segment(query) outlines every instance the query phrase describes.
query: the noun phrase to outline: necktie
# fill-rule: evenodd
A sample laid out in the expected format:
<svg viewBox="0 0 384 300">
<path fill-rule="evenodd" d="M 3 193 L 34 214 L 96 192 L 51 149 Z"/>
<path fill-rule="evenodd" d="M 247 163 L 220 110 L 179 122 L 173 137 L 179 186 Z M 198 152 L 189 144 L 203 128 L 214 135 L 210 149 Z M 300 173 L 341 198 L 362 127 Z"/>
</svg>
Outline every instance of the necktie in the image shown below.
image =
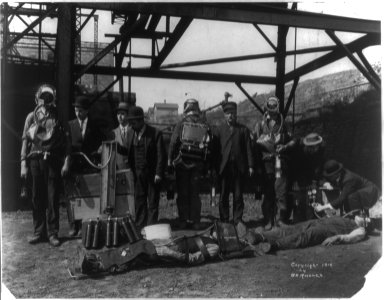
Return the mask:
<svg viewBox="0 0 384 300">
<path fill-rule="evenodd" d="M 123 140 L 126 140 L 126 129 L 124 128 L 122 128 L 122 134 Z"/>
<path fill-rule="evenodd" d="M 81 130 L 81 135 L 83 139 L 84 137 L 84 120 L 79 121 L 81 122 L 80 126 Z"/>
</svg>

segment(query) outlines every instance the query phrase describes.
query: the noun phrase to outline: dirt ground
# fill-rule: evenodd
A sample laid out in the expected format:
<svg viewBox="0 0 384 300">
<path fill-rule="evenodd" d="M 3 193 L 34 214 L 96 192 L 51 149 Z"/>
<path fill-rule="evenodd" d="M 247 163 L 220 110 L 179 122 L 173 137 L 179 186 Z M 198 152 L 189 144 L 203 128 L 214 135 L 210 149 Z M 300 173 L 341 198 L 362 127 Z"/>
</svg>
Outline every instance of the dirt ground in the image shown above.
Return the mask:
<svg viewBox="0 0 384 300">
<path fill-rule="evenodd" d="M 144 297 L 159 298 L 239 298 L 282 297 L 286 298 L 297 297 L 330 297 L 334 298 L 351 297 L 363 287 L 365 279 L 364 277 L 382 255 L 382 240 L 381 231 L 358 244 L 327 247 L 319 246 L 305 249 L 280 251 L 273 255 L 269 255 L 212 262 L 194 267 L 171 266 L 167 267 L 156 266 L 127 271 L 122 274 L 76 280 L 70 278 L 67 268 L 75 253 L 76 248 L 81 243 L 80 239 L 69 239 L 65 237 L 68 230 L 65 209 L 61 207 L 61 227 L 59 236 L 63 242 L 60 247 L 54 248 L 45 243 L 31 246 L 26 239 L 32 232 L 32 215 L 30 211 L 6 213 L 2 213 L 2 281 L 16 298 L 140 298 Z M 245 220 L 250 227 L 256 224 L 260 210 L 259 203 L 246 197 Z M 173 221 L 175 217 L 175 204 L 162 198 L 161 203 L 160 217 Z M 208 200 L 204 200 L 202 211 L 206 221 L 218 215 L 218 208 L 210 206 Z"/>
</svg>

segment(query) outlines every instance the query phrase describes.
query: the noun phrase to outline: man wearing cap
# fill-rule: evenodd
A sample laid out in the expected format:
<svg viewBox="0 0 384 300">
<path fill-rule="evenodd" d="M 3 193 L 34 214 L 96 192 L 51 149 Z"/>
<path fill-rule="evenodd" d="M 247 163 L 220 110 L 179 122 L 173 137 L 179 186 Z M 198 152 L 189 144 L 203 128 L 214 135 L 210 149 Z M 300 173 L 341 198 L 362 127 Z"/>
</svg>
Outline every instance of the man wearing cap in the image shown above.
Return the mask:
<svg viewBox="0 0 384 300">
<path fill-rule="evenodd" d="M 95 171 L 82 156 L 77 153 L 81 152 L 91 159 L 97 155 L 97 151 L 101 144 L 104 137 L 104 135 L 93 120 L 89 118 L 90 98 L 88 95 L 77 95 L 73 104 L 73 105 L 76 118 L 68 122 L 71 139 L 71 152 L 72 150 L 70 169 L 71 173 L 86 173 Z M 70 226 L 69 236 L 81 235 L 81 221 L 77 220 L 72 220 L 72 214 L 70 210 L 70 206 L 68 203 L 68 215 Z"/>
<path fill-rule="evenodd" d="M 116 160 L 117 167 L 120 169 L 124 169 L 128 168 L 128 158 L 126 154 L 127 138 L 128 128 L 129 130 L 128 118 L 129 104 L 126 102 L 120 102 L 118 105 L 116 115 L 117 113 L 117 118 L 119 126 L 113 129 L 113 136 L 115 140 L 119 146 L 118 153 Z M 125 151 L 119 151 L 120 147 L 125 148 Z"/>
<path fill-rule="evenodd" d="M 155 224 L 158 220 L 158 211 L 160 191 L 160 184 L 164 176 L 164 172 L 166 159 L 162 132 L 155 128 L 144 123 L 144 113 L 142 107 L 134 106 L 129 108 L 127 117 L 130 127 L 127 133 L 128 164 L 133 169 L 135 186 L 134 188 L 135 200 L 135 218 L 136 224 L 141 230 L 144 226 Z"/>
<path fill-rule="evenodd" d="M 225 122 L 217 128 L 217 135 L 219 157 L 217 164 L 221 185 L 219 204 L 220 221 L 225 222 L 229 222 L 229 193 L 233 192 L 233 222 L 237 224 L 242 221 L 243 211 L 244 208 L 243 193 L 244 180 L 247 175 L 252 176 L 254 172 L 254 161 L 251 147 L 250 132 L 248 128 L 237 122 L 237 104 L 234 102 L 227 102 L 222 105 L 225 118 Z"/>
<path fill-rule="evenodd" d="M 29 240 L 29 244 L 34 244 L 47 241 L 47 237 L 50 244 L 55 247 L 61 245 L 58 239 L 59 225 L 59 195 L 60 175 L 65 176 L 69 171 L 70 138 L 67 128 L 62 125 L 58 118 L 58 114 L 55 103 L 56 99 L 56 92 L 54 87 L 48 84 L 44 84 L 40 86 L 35 95 L 35 101 L 37 106 L 34 111 L 29 114 L 26 119 L 22 138 L 21 161 L 21 178 L 25 181 L 29 172 L 32 174 L 32 205 L 34 234 Z"/>
<path fill-rule="evenodd" d="M 296 145 L 292 148 L 290 153 L 292 158 L 291 165 L 292 174 L 294 185 L 294 190 L 298 191 L 296 204 L 294 214 L 295 221 L 308 219 L 314 217 L 312 208 L 308 205 L 307 196 L 307 190 L 309 189 L 318 188 L 322 179 L 322 171 L 325 160 L 324 153 L 325 147 L 323 139 L 318 133 L 310 133 L 303 138 L 294 139 Z"/>
<path fill-rule="evenodd" d="M 279 111 L 279 100 L 275 97 L 269 97 L 265 104 L 265 112 L 261 122 L 256 123 L 254 131 L 254 135 L 256 142 L 256 152 L 257 160 L 261 160 L 263 179 L 264 200 L 262 204 L 262 209 L 266 230 L 270 230 L 274 222 L 278 226 L 283 226 L 287 223 L 290 213 L 290 204 L 288 200 L 288 192 L 290 188 L 290 177 L 288 165 L 289 151 L 294 146 L 294 142 L 290 136 L 282 115 Z"/>
<path fill-rule="evenodd" d="M 179 218 L 179 228 L 184 229 L 189 226 L 196 230 L 200 230 L 202 226 L 200 222 L 201 212 L 201 200 L 199 195 L 200 185 L 200 178 L 206 170 L 210 168 L 209 163 L 209 157 L 199 157 L 198 152 L 195 158 L 182 150 L 188 147 L 183 147 L 183 132 L 187 131 L 192 128 L 189 124 L 193 124 L 200 125 L 201 129 L 206 130 L 206 137 L 205 141 L 210 148 L 209 139 L 211 134 L 210 129 L 201 115 L 198 101 L 195 99 L 187 99 L 184 104 L 183 119 L 177 123 L 171 137 L 168 155 L 168 166 L 170 169 L 175 168 L 176 176 L 177 203 Z M 202 144 L 202 150 L 204 150 L 204 145 Z"/>
<path fill-rule="evenodd" d="M 322 205 L 316 205 L 315 210 L 319 212 L 328 208 L 335 209 L 341 208 L 345 213 L 358 209 L 367 212 L 377 201 L 380 195 L 380 190 L 375 184 L 343 167 L 343 166 L 340 162 L 333 160 L 329 160 L 324 164 L 323 173 L 324 178 L 329 181 L 333 188 L 340 190 L 340 195 L 335 199 L 329 199 L 329 203 Z M 327 183 L 323 185 L 327 188 L 330 188 Z"/>
<path fill-rule="evenodd" d="M 130 106 L 127 102 L 119 102 L 116 113 L 119 126 L 112 130 L 112 134 L 113 138 L 117 143 L 116 165 L 117 169 L 129 169 L 130 167 L 128 160 L 127 138 L 128 134 L 129 127 L 128 118 L 128 113 Z M 132 202 L 131 197 L 128 197 L 128 207 L 131 215 L 135 220 L 135 211 L 134 198 Z M 132 178 L 132 173 L 128 173 L 128 177 Z"/>
</svg>

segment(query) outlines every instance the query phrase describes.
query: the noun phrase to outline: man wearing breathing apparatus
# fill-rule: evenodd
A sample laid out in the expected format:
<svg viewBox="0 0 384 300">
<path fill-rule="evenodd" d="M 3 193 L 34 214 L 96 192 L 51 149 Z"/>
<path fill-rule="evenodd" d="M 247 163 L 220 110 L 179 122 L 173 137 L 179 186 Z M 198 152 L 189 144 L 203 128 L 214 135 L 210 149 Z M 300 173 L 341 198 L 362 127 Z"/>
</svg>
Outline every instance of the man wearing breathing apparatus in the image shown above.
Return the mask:
<svg viewBox="0 0 384 300">
<path fill-rule="evenodd" d="M 176 172 L 177 204 L 179 216 L 179 228 L 184 229 L 189 225 L 195 230 L 199 230 L 203 228 L 200 222 L 201 206 L 201 201 L 199 195 L 200 178 L 205 171 L 209 169 L 208 164 L 212 137 L 210 128 L 202 117 L 197 99 L 187 99 L 184 104 L 184 115 L 182 120 L 176 124 L 175 128 L 171 137 L 168 156 L 168 167 L 174 167 Z"/>
<path fill-rule="evenodd" d="M 34 244 L 48 240 L 51 245 L 55 247 L 61 245 L 58 239 L 59 223 L 59 194 L 60 174 L 63 176 L 67 175 L 69 169 L 70 139 L 68 132 L 60 123 L 58 119 L 58 113 L 56 107 L 56 92 L 54 87 L 48 84 L 44 84 L 40 86 L 35 95 L 36 107 L 33 112 L 29 113 L 26 119 L 22 138 L 21 161 L 21 178 L 25 179 L 30 171 L 32 178 L 32 197 L 33 215 L 34 235 L 29 239 L 29 243 Z"/>
<path fill-rule="evenodd" d="M 276 97 L 269 97 L 265 104 L 265 112 L 262 121 L 257 123 L 254 130 L 254 134 L 256 142 L 256 151 L 260 160 L 262 160 L 263 184 L 264 200 L 262 204 L 262 211 L 264 216 L 265 230 L 270 230 L 273 225 L 282 226 L 289 220 L 288 193 L 290 183 L 287 162 L 289 149 L 293 147 L 294 143 L 289 134 L 282 115 L 279 110 L 279 99 Z"/>
</svg>

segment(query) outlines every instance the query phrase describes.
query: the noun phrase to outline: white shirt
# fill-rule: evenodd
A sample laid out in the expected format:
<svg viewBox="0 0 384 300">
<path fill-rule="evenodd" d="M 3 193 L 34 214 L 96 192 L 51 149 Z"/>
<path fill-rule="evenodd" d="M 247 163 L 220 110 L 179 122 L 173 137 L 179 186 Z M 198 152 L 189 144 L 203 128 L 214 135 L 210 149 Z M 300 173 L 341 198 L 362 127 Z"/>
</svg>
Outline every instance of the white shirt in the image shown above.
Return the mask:
<svg viewBox="0 0 384 300">
<path fill-rule="evenodd" d="M 146 127 L 145 123 L 141 130 L 137 133 L 135 133 L 138 141 L 140 141 L 141 138 L 146 128 Z"/>
<path fill-rule="evenodd" d="M 82 137 L 84 137 L 86 130 L 87 125 L 88 117 L 87 117 L 83 120 L 78 119 L 81 131 Z M 82 125 L 83 123 L 83 127 Z"/>
<path fill-rule="evenodd" d="M 124 138 L 128 137 L 127 136 L 128 126 L 129 125 L 125 126 L 120 125 L 119 128 L 120 126 L 121 136 Z"/>
</svg>

